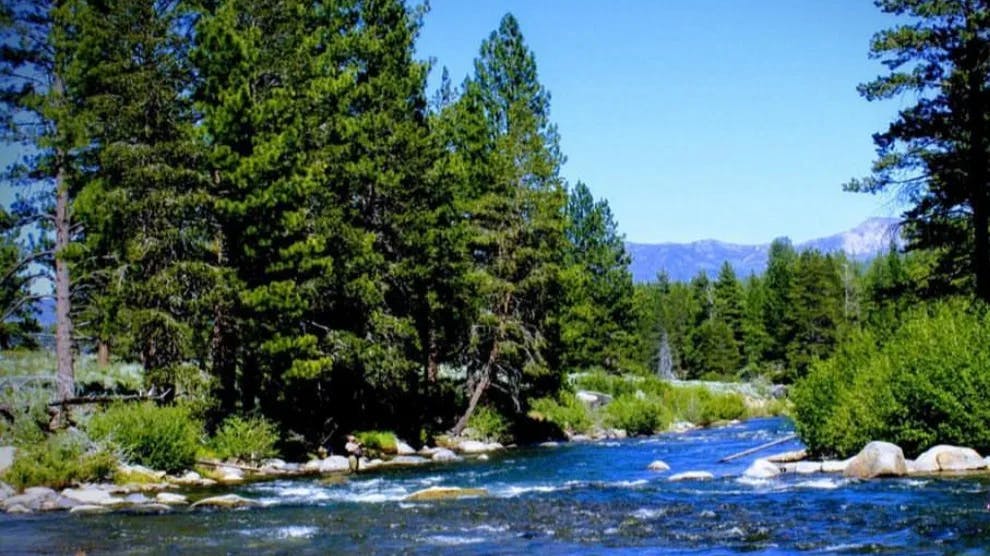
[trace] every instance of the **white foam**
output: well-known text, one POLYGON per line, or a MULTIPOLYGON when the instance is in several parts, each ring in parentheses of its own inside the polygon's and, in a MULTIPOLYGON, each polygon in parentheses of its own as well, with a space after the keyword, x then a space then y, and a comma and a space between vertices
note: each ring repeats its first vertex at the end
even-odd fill
POLYGON ((426 542, 443 546, 452 546, 481 543, 485 541, 485 539, 481 537, 472 537, 452 535, 436 535, 422 539, 426 542))
POLYGON ((668 512, 664 509, 660 508, 640 508, 629 514, 634 518, 641 520, 649 520, 662 517, 668 512))
POLYGON ((823 478, 819 479, 816 479, 798 482, 793 485, 795 488, 818 489, 830 490, 837 489, 848 481, 829 478, 823 478))
POLYGON ((320 530, 314 526, 288 526, 277 529, 275 535, 278 539, 301 538, 309 538, 315 535, 320 530))
POLYGON ((549 485, 533 485, 531 486, 509 486, 502 490, 498 491, 495 495, 501 497, 515 497, 532 492, 545 493, 555 492, 563 489, 565 487, 549 485))

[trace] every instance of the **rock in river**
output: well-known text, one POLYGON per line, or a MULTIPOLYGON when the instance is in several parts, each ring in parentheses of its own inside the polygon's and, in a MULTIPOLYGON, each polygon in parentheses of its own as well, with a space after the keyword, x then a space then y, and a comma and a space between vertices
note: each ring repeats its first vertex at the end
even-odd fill
POLYGON ((775 477, 781 473, 779 467, 766 459, 758 458, 744 471, 743 476, 752 479, 766 479, 775 477))
POLYGON ((444 487, 436 486, 414 492, 405 498, 406 501, 429 501, 454 499, 468 497, 481 497, 489 495, 487 490, 482 488, 474 488, 444 487))
POLYGON ((665 462, 661 460, 655 460, 648 465, 648 469, 652 471, 656 471, 661 472, 670 470, 670 466, 665 462))
POLYGON ((704 480, 710 480, 714 478, 712 473, 705 471, 689 471, 687 472, 677 473, 668 478, 669 481, 704 480))
POLYGON ((883 476, 902 476, 907 474, 907 465, 901 448, 891 443, 878 441, 873 441, 866 445, 849 463, 844 472, 844 476, 855 478, 865 479, 883 476))
POLYGON ((504 449, 503 445, 497 442, 484 442, 473 440, 463 440, 457 446, 457 450, 462 453, 469 454, 475 454, 495 451, 504 449))
POLYGON ((914 472, 923 473, 968 471, 983 469, 987 467, 986 461, 974 449, 947 445, 938 445, 921 454, 914 462, 914 472))
POLYGON ((462 459, 452 451, 448 449, 444 448, 438 448, 433 451, 431 458, 434 461, 440 462, 457 461, 462 459))
POLYGON ((192 508, 205 507, 225 508, 226 509, 248 507, 261 506, 260 502, 242 497, 234 494, 228 494, 226 495, 217 496, 202 499, 192 504, 192 508))
POLYGON ((161 492, 156 495, 155 499, 157 503, 172 505, 183 505, 188 503, 186 496, 180 494, 161 492))

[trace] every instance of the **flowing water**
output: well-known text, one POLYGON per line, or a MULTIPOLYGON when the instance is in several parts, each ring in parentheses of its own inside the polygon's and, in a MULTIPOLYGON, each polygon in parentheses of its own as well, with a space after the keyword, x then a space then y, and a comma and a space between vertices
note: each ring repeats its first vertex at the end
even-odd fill
MULTIPOLYGON (((449 553, 472 554, 517 553, 756 553, 785 554, 793 552, 923 554, 986 554, 990 547, 990 515, 985 506, 990 477, 916 478, 850 481, 836 475, 789 476, 757 482, 740 476, 756 455, 720 465, 719 458, 792 433, 788 420, 760 419, 729 427, 647 438, 513 450, 484 461, 472 461, 356 476, 333 485, 311 478, 248 484, 234 492, 264 502, 263 508, 231 511, 180 510, 162 515, 109 514, 92 516, 61 514, 0 516, 0 553, 260 553, 449 553), (432 485, 487 488, 489 497, 421 503, 403 502, 407 494, 432 485), (716 475, 713 481, 668 482, 669 473, 648 472, 647 465, 658 458, 667 462, 674 471, 707 470, 716 475)), ((773 449, 786 450, 801 447, 795 442, 773 449)))

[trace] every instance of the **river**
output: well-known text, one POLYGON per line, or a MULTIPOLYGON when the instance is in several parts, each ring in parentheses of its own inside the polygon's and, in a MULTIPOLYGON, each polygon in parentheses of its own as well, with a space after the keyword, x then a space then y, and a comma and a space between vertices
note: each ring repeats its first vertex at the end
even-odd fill
MULTIPOLYGON (((793 430, 787 419, 757 419, 733 426, 646 438, 511 450, 485 461, 473 461, 362 475, 332 485, 310 478, 248 484, 233 491, 264 502, 263 508, 231 511, 180 510, 162 515, 111 514, 80 516, 63 513, 0 517, 0 553, 250 553, 321 554, 326 553, 511 554, 636 553, 703 554, 739 553, 788 554, 796 552, 921 554, 957 553, 986 554, 990 543, 990 513, 985 508, 990 477, 916 478, 850 481, 834 475, 787 476, 769 480, 747 480, 740 475, 756 455, 726 464, 716 463, 722 457, 786 435, 793 430), (403 502, 407 494, 434 485, 486 488, 489 497, 424 503, 403 502), (648 472, 647 465, 658 458, 667 462, 674 472, 705 469, 716 475, 713 481, 668 482, 669 473, 648 472)), ((796 441, 774 449, 799 449, 796 441)))

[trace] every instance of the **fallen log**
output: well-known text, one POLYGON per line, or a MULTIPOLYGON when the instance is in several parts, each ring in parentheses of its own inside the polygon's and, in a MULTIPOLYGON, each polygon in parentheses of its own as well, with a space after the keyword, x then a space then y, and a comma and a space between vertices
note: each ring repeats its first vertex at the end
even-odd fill
POLYGON ((51 402, 47 405, 50 407, 57 407, 75 405, 103 404, 116 402, 145 401, 161 401, 168 395, 170 391, 166 391, 160 395, 152 394, 144 394, 117 396, 93 396, 68 398, 63 400, 51 402))
POLYGON ((763 444, 725 457, 719 460, 720 463, 728 462, 763 450, 775 446, 788 442, 797 438, 797 434, 790 434, 788 436, 769 442, 763 444))

